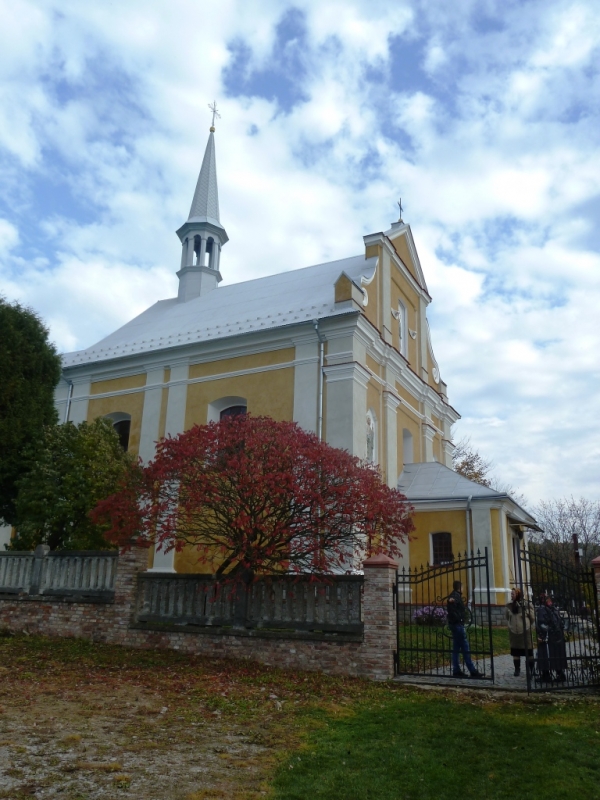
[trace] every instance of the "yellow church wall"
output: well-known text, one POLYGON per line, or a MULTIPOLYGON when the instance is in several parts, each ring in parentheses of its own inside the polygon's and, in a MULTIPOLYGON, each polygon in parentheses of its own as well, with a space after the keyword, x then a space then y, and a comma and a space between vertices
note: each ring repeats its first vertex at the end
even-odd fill
POLYGON ((406 242, 406 239, 403 235, 391 240, 394 247, 398 255, 414 279, 418 282, 417 273, 411 258, 406 242))
POLYGON ((144 400, 144 392, 137 392, 133 393, 99 398, 91 398, 89 402, 87 421, 90 422, 99 417, 103 417, 111 413, 121 412, 131 415, 131 422, 128 452, 138 455, 139 448, 142 416, 144 400))
POLYGON ((176 572, 185 574, 196 573, 204 573, 213 574, 217 565, 208 564, 200 560, 200 555, 197 549, 190 545, 186 545, 182 551, 175 553, 174 562, 174 567, 176 572))
POLYGON ((417 415, 419 413, 418 402, 416 398, 411 394, 409 390, 402 386, 397 382, 395 386, 397 392, 401 399, 405 401, 408 406, 414 410, 417 415))
POLYGON ((403 429, 407 429, 412 434, 413 440, 413 457, 414 463, 420 463, 422 460, 420 425, 418 421, 416 420, 405 411, 403 406, 399 406, 397 410, 397 471, 399 476, 404 466, 403 439, 403 429))
POLYGON ((366 359, 366 364, 367 368, 371 370, 376 376, 381 376, 381 371, 382 367, 374 358, 367 354, 366 359))
POLYGON ((415 512, 413 516, 415 527, 409 546, 409 557, 411 567, 425 565, 430 562, 431 554, 430 533, 448 532, 452 534, 452 547, 454 555, 465 552, 467 546, 465 510, 440 510, 428 512, 415 512))
POLYGON ((90 388, 90 394, 94 395, 112 392, 120 392, 126 390, 142 387, 146 385, 146 373, 129 376, 93 382, 90 388))
POLYGON ((197 424, 206 424, 208 416, 208 405, 222 397, 231 396, 244 397, 247 401, 248 413, 269 416, 277 420, 293 420, 294 378, 294 368, 288 367, 269 371, 267 375, 263 373, 255 373, 233 377, 215 378, 214 380, 188 385, 185 424, 186 430, 197 424))
POLYGON ((285 348, 266 352, 241 356, 204 363, 192 364, 189 368, 189 378, 192 379, 256 368, 284 363, 293 362, 295 357, 295 348, 285 348))
MULTIPOLYGON (((391 299, 391 306, 394 310, 398 308, 399 300, 405 306, 407 314, 407 329, 420 330, 417 321, 417 309, 419 301, 417 294, 407 281, 401 274, 397 267, 392 266, 391 299)), ((407 352, 406 356, 409 363, 416 366, 417 360, 417 342, 408 334, 407 352)), ((393 326, 393 345, 398 352, 400 348, 399 329, 397 321, 393 326)))
POLYGON ((433 454, 435 458, 438 462, 443 463, 442 454, 442 450, 441 439, 437 434, 434 438, 432 445, 433 449, 433 454))

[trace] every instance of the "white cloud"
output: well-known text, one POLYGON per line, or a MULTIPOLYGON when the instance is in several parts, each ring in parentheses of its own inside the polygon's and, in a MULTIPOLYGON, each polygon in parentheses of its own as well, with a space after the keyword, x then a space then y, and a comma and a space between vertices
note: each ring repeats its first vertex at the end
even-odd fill
POLYGON ((597 247, 596 216, 585 209, 600 196, 597 160, 600 125, 592 99, 600 87, 595 65, 600 24, 592 2, 506 2, 499 17, 495 4, 463 0, 458 7, 382 0, 303 0, 299 3, 177 0, 168 4, 127 0, 117 5, 17 0, 0 8, 3 47, 0 51, 0 173, 8 200, 0 221, 0 277, 5 294, 37 308, 63 350, 88 346, 156 300, 175 293, 180 250, 175 231, 187 215, 206 139, 209 101, 217 97, 223 116, 216 133, 222 219, 231 237, 220 264, 227 283, 360 252, 362 234, 388 226, 401 193, 434 300, 431 309, 433 343, 452 402, 465 416, 456 433, 470 433, 476 445, 495 460, 502 478, 534 498, 572 493, 599 496, 600 454, 589 427, 600 415, 597 359, 600 258, 597 247), (305 12, 307 36, 300 53, 305 74, 290 75, 308 99, 284 115, 274 99, 225 96, 222 80, 232 42, 244 41, 251 50, 249 69, 279 68, 271 57, 278 22, 293 6, 305 12), (405 64, 401 75, 392 76, 389 36, 402 36, 424 49, 421 63, 405 64), (57 186, 54 197, 37 196, 41 180, 57 186), (380 82, 367 81, 367 69, 377 70, 380 82))

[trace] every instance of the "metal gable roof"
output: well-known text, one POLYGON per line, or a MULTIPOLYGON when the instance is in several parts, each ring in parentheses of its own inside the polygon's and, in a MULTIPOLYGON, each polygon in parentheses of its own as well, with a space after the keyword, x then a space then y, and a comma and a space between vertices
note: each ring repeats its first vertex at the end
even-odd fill
POLYGON ((207 294, 184 303, 178 303, 176 298, 160 301, 110 335, 88 349, 63 355, 63 364, 65 368, 159 350, 187 344, 223 338, 348 313, 352 310, 336 308, 334 301, 334 283, 343 270, 360 285, 360 277, 371 277, 376 265, 376 258, 367 259, 361 255, 230 285, 223 286, 207 294))
POLYGON ((406 464, 398 480, 398 489, 411 501, 422 500, 465 499, 469 497, 480 498, 505 497, 506 495, 468 479, 451 469, 438 462, 406 464))

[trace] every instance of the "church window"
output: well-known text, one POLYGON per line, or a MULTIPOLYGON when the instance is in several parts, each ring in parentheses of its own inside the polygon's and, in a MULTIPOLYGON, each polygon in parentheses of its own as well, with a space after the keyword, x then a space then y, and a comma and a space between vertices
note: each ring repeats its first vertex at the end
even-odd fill
POLYGON ((247 406, 243 405, 232 405, 227 408, 223 409, 220 413, 220 419, 224 419, 226 417, 246 415, 247 411, 247 406))
POLYGON ((439 532, 431 534, 431 546, 432 564, 436 566, 451 563, 454 559, 452 548, 452 535, 448 532, 439 532))
POLYGON ((105 416, 105 418, 111 421, 116 432, 119 438, 120 443, 123 449, 127 452, 129 443, 131 427, 131 415, 121 412, 114 412, 105 416))
POLYGON ((403 431, 403 463, 406 464, 414 463, 414 458, 413 437, 411 433, 408 429, 404 428, 403 431))
POLYGON ((407 358, 408 352, 408 342, 407 311, 405 305, 399 300, 398 307, 398 320, 399 342, 399 347, 400 353, 407 358))
POLYGON ((236 396, 224 396, 209 403, 208 407, 207 422, 217 422, 227 416, 233 416, 247 413, 247 409, 248 403, 246 397, 236 396))

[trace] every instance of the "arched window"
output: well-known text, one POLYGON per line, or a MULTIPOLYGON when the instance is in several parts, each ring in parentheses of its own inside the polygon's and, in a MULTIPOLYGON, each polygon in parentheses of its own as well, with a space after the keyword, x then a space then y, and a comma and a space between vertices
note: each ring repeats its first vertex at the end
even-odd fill
POLYGON ((212 269, 214 268, 215 254, 216 249, 214 240, 212 237, 208 237, 206 245, 206 250, 208 261, 208 267, 212 269))
POLYGON ((403 463, 406 464, 414 463, 414 458, 413 437, 410 431, 406 427, 403 431, 403 463))
POLYGON ((207 422, 217 422, 224 417, 247 413, 247 408, 248 404, 246 398, 238 396, 225 396, 211 402, 208 406, 207 422))
POLYGON ((131 415, 121 412, 114 412, 107 415, 105 418, 111 421, 115 430, 118 434, 120 443, 124 450, 127 451, 129 442, 131 426, 131 415))
POLYGON ((220 418, 221 420, 226 417, 246 415, 247 411, 247 405, 234 405, 228 407, 224 409, 220 412, 220 418))
POLYGON ((452 534, 448 532, 431 533, 431 553, 432 565, 443 565, 453 562, 452 539, 452 534))
POLYGON ((407 317, 407 311, 405 305, 399 300, 398 307, 398 319, 399 341, 399 347, 400 353, 407 358, 408 352, 408 343, 407 338, 408 334, 407 317))

